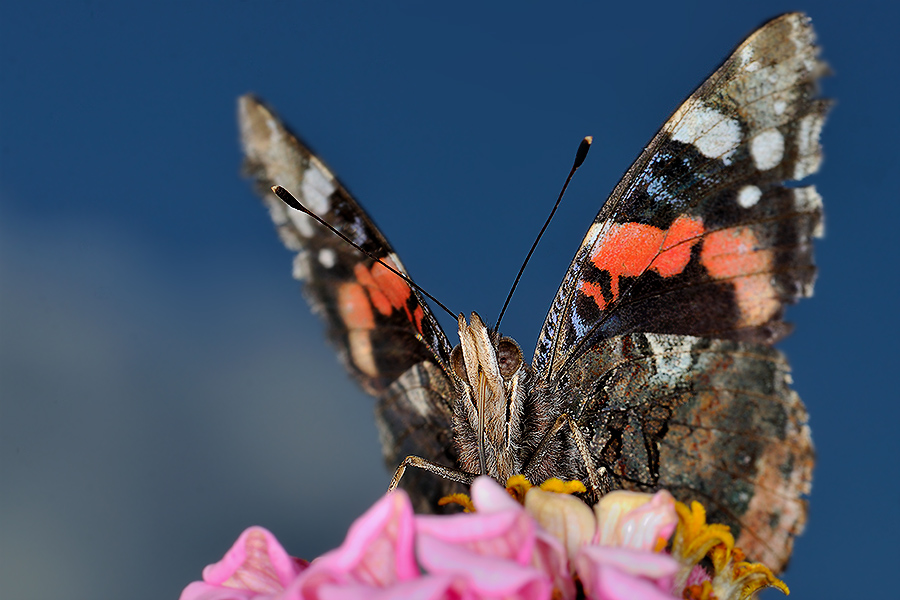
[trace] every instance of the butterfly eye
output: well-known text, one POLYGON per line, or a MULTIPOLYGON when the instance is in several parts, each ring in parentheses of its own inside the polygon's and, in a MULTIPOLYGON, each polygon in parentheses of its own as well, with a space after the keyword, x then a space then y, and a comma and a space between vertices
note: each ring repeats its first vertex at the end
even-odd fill
POLYGON ((504 338, 497 344, 497 356, 500 374, 507 381, 520 367, 522 363, 522 353, 518 344, 510 338, 504 338))
POLYGON ((467 381, 467 377, 462 349, 461 345, 457 345, 452 351, 450 359, 451 367, 457 377, 464 381, 467 381))

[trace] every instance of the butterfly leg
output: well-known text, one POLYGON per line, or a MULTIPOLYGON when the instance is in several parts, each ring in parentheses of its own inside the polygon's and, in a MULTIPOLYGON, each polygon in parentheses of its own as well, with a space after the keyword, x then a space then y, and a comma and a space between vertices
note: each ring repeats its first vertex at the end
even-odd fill
POLYGON ((590 493, 594 502, 611 489, 605 467, 598 469, 595 465, 586 441, 582 433, 575 423, 567 413, 563 413, 557 419, 553 426, 546 433, 525 467, 524 473, 528 474, 539 464, 550 449, 550 444, 562 427, 567 425, 586 470, 590 486, 590 493))
POLYGON ((605 467, 597 468, 592 457, 586 441, 581 431, 566 412, 560 418, 564 418, 567 423, 588 475, 591 490, 592 504, 596 502, 611 489, 610 481, 605 467), (603 480, 601 483, 601 476, 603 480))
POLYGON ((442 465, 417 456, 407 456, 400 464, 397 468, 388 489, 388 492, 394 491, 398 487, 399 483, 403 476, 407 467, 411 466, 428 472, 448 480, 460 483, 469 486, 477 476, 463 471, 442 465))

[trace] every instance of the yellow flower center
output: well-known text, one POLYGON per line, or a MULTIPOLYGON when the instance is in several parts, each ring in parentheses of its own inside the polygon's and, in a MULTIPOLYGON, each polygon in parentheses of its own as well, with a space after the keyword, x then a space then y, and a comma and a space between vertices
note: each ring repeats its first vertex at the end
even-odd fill
MULTIPOLYGON (((549 478, 538 487, 544 491, 566 494, 586 493, 586 488, 580 480, 564 481, 557 478, 549 478)), ((518 474, 511 477, 507 480, 506 489, 509 494, 521 504, 524 504, 525 496, 530 489, 535 486, 524 475, 518 474)), ((439 507, 452 504, 456 504, 463 507, 464 512, 475 512, 475 508, 469 496, 461 493, 456 493, 441 498, 438 502, 439 507)))
MULTIPOLYGON (((745 600, 753 596, 761 589, 774 587, 789 595, 789 589, 769 568, 759 563, 748 562, 744 553, 735 546, 735 539, 728 526, 720 524, 707 524, 705 508, 695 500, 689 507, 681 502, 675 502, 675 509, 678 516, 678 525, 671 541, 661 538, 656 541, 654 551, 661 552, 671 545, 671 555, 682 565, 675 580, 675 589, 681 589, 683 598, 690 600, 745 600), (712 565, 713 573, 708 573, 710 580, 688 586, 686 582, 694 569, 705 559, 712 565)), ((585 487, 581 481, 563 481, 552 477, 539 486, 542 491, 569 495, 586 492, 585 487)), ((506 487, 509 494, 524 505, 527 492, 535 486, 523 475, 516 475, 508 479, 506 487)), ((475 512, 475 507, 467 494, 454 494, 440 499, 439 505, 456 504, 462 506, 465 512, 475 512)))
POLYGON ((746 562, 744 553, 735 546, 735 541, 729 527, 719 524, 706 524, 706 510, 695 500, 690 507, 677 501, 676 506, 679 522, 672 542, 672 554, 682 565, 676 581, 676 587, 684 586, 689 574, 698 563, 708 557, 713 566, 714 572, 710 574, 711 580, 699 585, 692 585, 685 588, 683 597, 693 600, 745 600, 763 588, 774 587, 789 595, 789 588, 771 572, 769 568, 759 563, 746 562))

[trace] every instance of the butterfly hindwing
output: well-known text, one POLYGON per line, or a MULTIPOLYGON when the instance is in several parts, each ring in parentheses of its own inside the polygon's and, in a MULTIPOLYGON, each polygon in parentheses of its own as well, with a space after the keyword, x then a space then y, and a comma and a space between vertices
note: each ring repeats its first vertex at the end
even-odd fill
POLYGON ((591 341, 629 332, 675 333, 771 343, 788 332, 782 320, 785 305, 811 293, 814 274, 810 241, 821 234, 821 201, 813 187, 785 187, 784 181, 802 178, 818 170, 821 154, 818 140, 828 103, 815 97, 817 79, 825 72, 808 18, 795 12, 772 20, 745 40, 716 72, 688 98, 660 130, 614 190, 590 228, 552 304, 538 342, 533 365, 547 381, 591 341))
MULTIPOLYGON (((454 439, 452 406, 457 392, 442 371, 431 361, 423 361, 409 369, 382 394, 376 408, 376 416, 385 462, 389 469, 394 469, 408 456, 422 457, 449 467, 457 467, 459 463, 458 447, 454 439)), ((431 512, 437 508, 439 499, 450 494, 464 491, 460 485, 429 472, 413 468, 405 471, 401 484, 408 492, 418 511, 431 512)))
POLYGON ((710 522, 730 524, 741 548, 777 571, 788 561, 793 537, 801 531, 806 519, 806 503, 802 496, 810 491, 813 454, 805 407, 789 386, 790 378, 788 365, 778 350, 759 344, 669 334, 633 333, 602 340, 575 359, 555 383, 559 392, 578 399, 571 414, 585 434, 595 460, 606 469, 616 487, 638 491, 670 490, 682 503, 697 500, 707 508, 710 522))

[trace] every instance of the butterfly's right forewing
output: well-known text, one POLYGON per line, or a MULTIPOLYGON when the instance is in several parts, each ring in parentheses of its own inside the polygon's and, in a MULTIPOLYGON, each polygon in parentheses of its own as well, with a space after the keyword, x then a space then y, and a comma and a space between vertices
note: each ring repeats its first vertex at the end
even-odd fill
POLYGON ((785 306, 811 294, 815 275, 811 242, 823 233, 821 199, 813 186, 786 185, 786 181, 803 179, 818 170, 822 155, 818 138, 830 103, 816 96, 819 78, 826 72, 808 16, 793 12, 771 20, 749 37, 672 115, 627 172, 595 218, 564 279, 547 315, 534 357, 534 368, 548 381, 594 340, 632 332, 673 333, 767 343, 777 341, 790 330, 783 320, 785 306))
POLYGON ((818 79, 826 72, 809 18, 797 12, 774 18, 748 37, 721 66, 675 111, 621 180, 593 222, 553 301, 536 348, 534 368, 582 429, 597 467, 603 468, 619 488, 642 490, 669 489, 680 501, 700 500, 709 510, 711 519, 729 524, 750 557, 780 571, 788 561, 793 538, 804 528, 813 461, 813 448, 804 407, 791 388, 786 360, 770 346, 790 330, 783 318, 785 306, 811 294, 815 273, 811 244, 822 232, 822 200, 812 186, 787 184, 817 172, 821 159, 819 135, 829 104, 817 96, 818 79))

